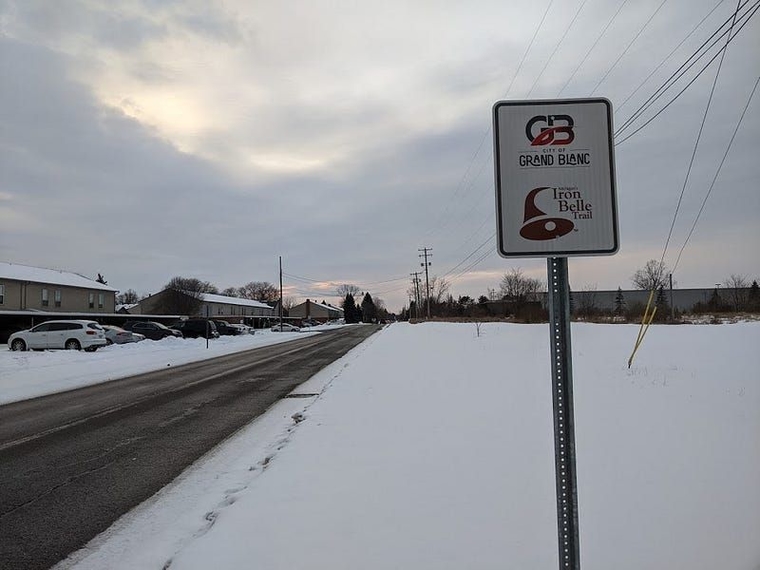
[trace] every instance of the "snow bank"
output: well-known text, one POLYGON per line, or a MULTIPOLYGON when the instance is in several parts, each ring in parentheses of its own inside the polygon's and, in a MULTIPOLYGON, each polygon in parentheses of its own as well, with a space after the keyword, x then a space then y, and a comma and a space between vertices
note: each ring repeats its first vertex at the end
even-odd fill
POLYGON ((7 345, 0 345, 0 405, 53 393, 59 392, 164 368, 168 365, 174 366, 297 339, 314 333, 275 333, 259 330, 255 335, 225 336, 209 341, 207 350, 205 339, 189 339, 167 338, 157 341, 146 340, 136 343, 103 347, 92 353, 81 351, 37 351, 17 352, 7 350, 7 345))

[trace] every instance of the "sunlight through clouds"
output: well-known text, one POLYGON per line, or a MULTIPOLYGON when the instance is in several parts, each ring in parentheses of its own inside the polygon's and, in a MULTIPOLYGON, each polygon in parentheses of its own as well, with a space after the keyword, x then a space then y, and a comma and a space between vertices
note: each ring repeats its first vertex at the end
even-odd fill
MULTIPOLYGON (((627 2, 606 34, 599 35, 623 2, 618 0, 571 1, 481 0, 471 3, 389 1, 380 3, 304 1, 101 0, 0 0, 0 201, 0 260, 63 267, 88 273, 109 267, 117 286, 156 291, 173 274, 202 273, 222 288, 256 280, 274 280, 273 262, 281 253, 294 273, 323 281, 376 282, 417 269, 417 247, 434 247, 433 273, 456 275, 489 250, 493 253, 455 281, 451 293, 478 298, 516 264, 499 258, 488 238, 495 230, 491 110, 497 99, 554 98, 567 85, 564 95, 586 98, 604 76, 599 94, 612 100, 618 126, 736 9, 724 2, 698 27, 719 0, 670 0, 637 37, 662 0, 627 2), (95 235, 72 236, 57 247, 18 231, 43 218, 50 228, 63 228, 62 211, 95 235), (134 265, 141 252, 155 251, 157 242, 173 261, 170 267, 148 258, 134 265), (201 237, 166 232, 184 225, 205 228, 201 237), (94 240, 100 247, 85 259, 75 253, 94 240), (142 231, 112 221, 141 219, 142 231)), ((574 261, 573 286, 627 287, 631 273, 662 248, 715 71, 712 67, 647 129, 616 151, 621 243, 620 255, 574 261)), ((758 239, 757 147, 760 119, 754 100, 683 263, 679 284, 696 287, 717 282, 732 273, 746 273, 758 239)), ((728 48, 676 236, 680 240, 700 202, 760 68, 758 15, 728 48)), ((402 286, 386 299, 398 309, 406 300, 402 286)), ((521 263, 525 272, 543 273, 544 260, 521 263)))

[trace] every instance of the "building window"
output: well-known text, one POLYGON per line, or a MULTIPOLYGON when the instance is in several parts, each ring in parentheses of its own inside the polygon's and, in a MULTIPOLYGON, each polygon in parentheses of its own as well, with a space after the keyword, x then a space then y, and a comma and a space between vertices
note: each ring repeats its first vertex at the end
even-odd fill
POLYGON ((99 293, 98 296, 98 308, 101 309, 104 307, 104 293, 99 293))
POLYGON ((5 289, 4 291, 5 286, 2 284, 0 284, 0 305, 3 305, 4 303, 4 297, 5 289))
POLYGON ((45 288, 43 288, 41 292, 41 304, 44 308, 45 307, 49 306, 49 290, 45 288))
POLYGON ((57 288, 54 292, 54 301, 55 307, 61 307, 61 290, 57 288))
POLYGON ((95 294, 91 292, 88 296, 88 305, 90 309, 93 309, 94 308, 94 304, 95 294))

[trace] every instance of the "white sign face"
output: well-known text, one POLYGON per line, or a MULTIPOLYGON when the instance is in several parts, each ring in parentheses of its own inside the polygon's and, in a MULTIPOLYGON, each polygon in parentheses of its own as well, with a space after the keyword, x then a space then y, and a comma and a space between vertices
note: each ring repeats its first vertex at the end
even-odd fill
POLYGON ((499 101, 494 106, 494 150, 499 254, 503 257, 559 257, 615 254, 619 248, 612 129, 612 106, 606 98, 589 99, 516 101, 499 101))

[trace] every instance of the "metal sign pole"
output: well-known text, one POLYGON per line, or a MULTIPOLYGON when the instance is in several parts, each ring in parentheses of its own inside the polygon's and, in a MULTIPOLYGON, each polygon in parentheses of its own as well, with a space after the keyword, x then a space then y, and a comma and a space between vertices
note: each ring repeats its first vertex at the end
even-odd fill
POLYGON ((577 482, 576 475, 574 420, 572 382, 572 361, 567 258, 551 257, 547 260, 548 282, 549 293, 548 298, 552 363, 552 382, 555 448, 555 466, 558 522, 559 554, 559 570, 580 570, 577 482))

